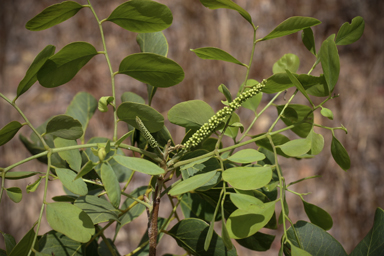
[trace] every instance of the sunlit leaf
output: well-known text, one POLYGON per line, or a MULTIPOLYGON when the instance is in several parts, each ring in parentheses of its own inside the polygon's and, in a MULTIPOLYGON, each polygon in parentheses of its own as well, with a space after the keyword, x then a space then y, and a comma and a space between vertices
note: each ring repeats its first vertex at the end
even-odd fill
POLYGON ((297 55, 289 53, 284 55, 276 62, 274 64, 272 69, 274 74, 277 73, 283 73, 287 72, 285 70, 287 69, 293 73, 296 73, 299 67, 300 63, 300 61, 297 55))
POLYGON ((245 149, 237 152, 231 156, 227 158, 229 160, 238 163, 250 163, 259 161, 264 159, 265 157, 265 155, 256 150, 252 149, 245 149))
POLYGON ((16 187, 10 187, 5 189, 7 195, 13 202, 18 203, 22 200, 22 192, 20 188, 16 187))
POLYGON ((151 175, 155 175, 164 174, 165 171, 161 168, 155 164, 147 160, 140 158, 123 156, 119 155, 115 155, 113 158, 120 164, 132 170, 151 175))
POLYGON ((231 186, 238 189, 247 190, 251 190, 259 188, 264 186, 268 184, 272 177, 272 171, 271 167, 234 167, 227 170, 223 172, 223 180, 228 182, 231 186))

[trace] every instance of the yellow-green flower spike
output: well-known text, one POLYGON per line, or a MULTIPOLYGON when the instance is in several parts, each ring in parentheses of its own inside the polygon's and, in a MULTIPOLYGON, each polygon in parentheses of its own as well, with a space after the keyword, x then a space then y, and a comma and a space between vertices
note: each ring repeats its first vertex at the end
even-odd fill
POLYGON ((139 127, 139 129, 142 133, 144 137, 152 148, 157 148, 158 146, 158 145, 157 141, 156 141, 138 116, 136 116, 136 122, 139 127))
POLYGON ((221 122, 222 122, 236 110, 240 107, 243 102, 250 98, 259 93, 266 84, 266 80, 263 80, 263 82, 242 93, 236 98, 227 106, 220 110, 213 116, 208 120, 208 123, 203 124, 198 131, 197 131, 189 138, 187 142, 184 143, 184 149, 187 150, 193 147, 198 145, 203 139, 211 134, 221 122))

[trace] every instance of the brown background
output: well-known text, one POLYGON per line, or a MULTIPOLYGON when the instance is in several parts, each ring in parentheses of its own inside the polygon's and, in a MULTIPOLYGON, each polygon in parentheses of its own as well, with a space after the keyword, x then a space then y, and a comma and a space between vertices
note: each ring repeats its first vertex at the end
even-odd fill
MULTIPOLYGON (((384 80, 383 63, 384 19, 381 13, 384 8, 384 2, 380 0, 326 0, 320 1, 292 0, 237 0, 236 2, 250 13, 255 24, 260 26, 257 38, 264 36, 282 21, 291 16, 310 16, 321 20, 322 24, 314 28, 317 50, 325 38, 338 31, 339 26, 357 16, 362 16, 366 23, 364 35, 359 41, 351 45, 339 47, 341 70, 336 92, 341 96, 325 105, 334 111, 335 117, 333 122, 324 119, 317 113, 315 122, 330 126, 338 126, 342 124, 348 128, 348 136, 341 131, 335 133, 347 149, 351 158, 352 168, 345 172, 335 164, 330 154, 330 132, 326 130, 316 130, 324 135, 326 142, 325 150, 315 159, 298 161, 281 159, 281 166, 288 182, 319 173, 322 177, 313 181, 307 181, 292 188, 299 192, 313 192, 304 199, 327 210, 333 218, 334 225, 330 232, 349 253, 371 228, 376 207, 384 207, 383 145, 384 80)), ((215 111, 221 108, 223 97, 216 89, 223 82, 234 95, 245 76, 245 69, 235 64, 198 59, 189 49, 210 46, 218 47, 230 53, 242 62, 248 63, 252 41, 252 28, 236 11, 222 9, 218 10, 205 9, 197 0, 187 1, 158 0, 172 10, 174 17, 172 26, 164 31, 169 43, 169 57, 182 65, 186 75, 183 82, 171 88, 159 89, 154 99, 153 106, 166 117, 167 111, 174 105, 185 100, 200 99, 209 103, 215 111)), ((0 1, 0 92, 13 99, 18 85, 35 56, 48 44, 56 45, 57 51, 70 42, 85 41, 92 43, 98 50, 102 50, 99 31, 91 12, 85 8, 68 21, 44 31, 32 32, 25 29, 25 23, 46 7, 57 2, 53 0, 0 1)), ((53 115, 62 114, 75 94, 81 91, 87 91, 97 98, 111 94, 109 74, 104 57, 100 55, 91 60, 70 83, 54 89, 46 89, 36 84, 16 102, 36 127, 53 115)), ((307 73, 315 59, 302 45, 299 33, 290 36, 259 43, 256 49, 250 77, 259 81, 270 76, 273 63, 286 53, 293 53, 299 56, 301 63, 298 73, 307 73)), ((23 190, 23 201, 17 205, 3 196, 0 207, 0 230, 15 235, 17 242, 37 219, 41 205, 42 187, 33 194, 25 194, 25 186, 35 179, 24 181, 7 181, 6 186, 20 186, 23 190)), ((113 69, 117 70, 120 62, 125 56, 139 51, 134 34, 106 21, 103 26, 113 69)), ((136 247, 145 226, 145 217, 141 217, 134 223, 125 228, 118 238, 118 246, 122 253, 128 253, 136 247)), ((0 166, 5 167, 30 155, 17 138, 0 148, 0 166)), ((97 112, 90 125, 87 137, 100 136, 111 137, 112 131, 111 113, 97 112)), ((126 91, 132 91, 146 98, 146 86, 126 76, 117 76, 116 83, 117 96, 126 91)), ((92 3, 100 19, 106 18, 122 1, 93 0, 92 3)), ((16 111, 3 100, 0 104, 0 128, 13 120, 23 121, 16 111)), ((296 196, 288 195, 291 217, 295 222, 299 219, 307 220, 300 201, 296 196)), ((277 112, 271 109, 260 119, 252 133, 256 134, 264 131, 275 117, 277 112)), ((30 163, 17 167, 15 171, 32 170, 45 172, 45 166, 38 163, 30 163)), ((273 251, 262 253, 240 250, 239 255, 275 255, 280 235, 273 245, 273 251)), ((184 131, 166 122, 176 142, 180 142, 184 131)), ((175 244, 171 238, 161 244, 161 252, 174 252, 175 244)), ((248 110, 239 111, 244 125, 251 123, 252 115, 248 110)), ((50 197, 61 193, 60 183, 54 182, 50 186, 50 197)), ((134 187, 145 184, 144 177, 135 178, 134 187)), ((267 103, 271 96, 265 94, 262 105, 267 103)), ((298 97, 295 102, 305 104, 305 99, 298 97)), ((26 127, 19 131, 25 135, 30 133, 26 127)), ((44 224, 40 233, 46 232, 49 228, 44 224)), ((120 126, 119 134, 123 133, 126 126, 120 126)), ((283 105, 284 99, 280 96, 278 103, 283 105)), ((313 74, 320 74, 320 66, 313 74)), ((1 236, 0 247, 5 248, 1 236)))

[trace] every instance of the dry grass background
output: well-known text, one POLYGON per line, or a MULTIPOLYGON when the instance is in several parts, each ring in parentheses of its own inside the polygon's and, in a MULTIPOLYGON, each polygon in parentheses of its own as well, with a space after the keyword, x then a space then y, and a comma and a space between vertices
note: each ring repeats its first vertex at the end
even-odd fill
MULTIPOLYGON (((347 149, 352 160, 352 168, 345 173, 334 162, 329 152, 330 142, 330 132, 320 130, 326 140, 326 148, 316 159, 297 161, 282 161, 283 172, 288 182, 311 175, 320 174, 321 178, 305 182, 293 188, 299 192, 314 192, 305 199, 327 210, 333 218, 334 225, 330 232, 344 247, 349 253, 371 228, 376 207, 384 207, 384 179, 383 170, 384 140, 382 134, 384 126, 384 78, 383 65, 384 19, 380 12, 384 9, 384 2, 380 0, 324 0, 320 1, 292 0, 237 0, 236 2, 250 13, 255 24, 259 25, 258 38, 265 35, 281 22, 291 16, 310 16, 322 20, 322 24, 314 28, 317 50, 325 38, 336 32, 342 24, 359 15, 365 19, 366 25, 363 37, 352 45, 339 47, 341 71, 336 91, 340 97, 326 104, 334 111, 335 117, 333 123, 316 115, 317 122, 336 127, 341 123, 348 128, 348 136, 338 131, 337 136, 347 149)), ((181 65, 186 74, 183 82, 171 88, 159 89, 154 99, 153 106, 166 117, 167 111, 174 105, 185 100, 198 99, 206 100, 216 111, 221 108, 222 95, 217 91, 217 86, 224 82, 234 94, 245 75, 245 69, 234 64, 199 59, 188 49, 209 46, 218 47, 229 52, 241 61, 248 63, 252 40, 252 30, 249 25, 237 12, 223 9, 213 11, 203 7, 198 0, 157 0, 172 9, 174 20, 172 26, 164 31, 169 43, 169 57, 181 65)), ((0 1, 0 91, 13 99, 18 85, 36 54, 49 44, 53 44, 59 49, 72 41, 88 41, 98 49, 102 48, 98 29, 90 10, 83 9, 72 19, 45 31, 31 32, 24 28, 26 22, 44 8, 57 2, 56 0, 0 1)), ((47 90, 36 84, 17 101, 20 107, 36 127, 51 116, 63 113, 74 95, 81 91, 87 91, 97 98, 111 94, 108 70, 103 56, 95 56, 70 83, 57 88, 47 90)), ((42 188, 32 194, 25 194, 25 186, 35 180, 30 179, 26 181, 7 181, 6 186, 20 186, 23 190, 23 201, 17 205, 3 196, 0 207, 0 230, 15 235, 17 242, 37 219, 41 203, 42 188)), ((301 43, 300 33, 262 43, 257 45, 250 77, 259 80, 270 76, 273 63, 286 53, 295 53, 301 60, 300 73, 307 73, 314 59, 301 43)), ((107 46, 114 70, 126 55, 140 51, 135 40, 136 35, 113 24, 103 23, 107 46)), ((136 247, 146 224, 144 217, 124 229, 118 239, 118 245, 122 253, 127 253, 136 247)), ((5 167, 30 155, 17 138, 0 148, 0 166, 5 167)), ((90 125, 87 137, 100 136, 111 137, 112 129, 111 115, 98 112, 90 125)), ((117 95, 129 90, 146 98, 146 86, 126 76, 117 76, 117 95)), ((110 0, 92 0, 100 19, 106 18, 113 9, 124 1, 110 0)), ((0 104, 0 128, 12 120, 22 121, 18 113, 3 101, 0 104)), ((307 219, 298 198, 288 195, 292 220, 307 219)), ((261 133, 277 114, 270 110, 251 133, 261 133)), ((46 166, 38 163, 30 163, 17 167, 15 171, 29 170, 44 171, 46 166)), ((279 237, 270 252, 262 253, 240 250, 239 255, 276 255, 279 237)), ((176 142, 180 142, 184 131, 166 122, 176 142)), ((169 238, 159 247, 162 252, 172 252, 176 244, 169 238)), ((251 122, 252 114, 245 110, 240 112, 244 125, 251 122)), ((57 182, 50 186, 50 196, 61 194, 61 189, 57 182)), ((135 177, 135 188, 147 182, 135 177)), ((41 233, 50 229, 44 222, 41 233)), ((262 104, 267 104, 270 95, 266 95, 262 104)), ((28 128, 23 128, 21 134, 29 134, 28 128)), ((0 249, 5 247, 0 237, 0 249)), ((79 0, 81 4, 86 4, 86 0, 79 0)), ((124 132, 125 127, 121 126, 120 133, 124 132)), ((296 102, 306 102, 299 98, 296 102)), ((282 97, 278 102, 285 103, 282 97)))

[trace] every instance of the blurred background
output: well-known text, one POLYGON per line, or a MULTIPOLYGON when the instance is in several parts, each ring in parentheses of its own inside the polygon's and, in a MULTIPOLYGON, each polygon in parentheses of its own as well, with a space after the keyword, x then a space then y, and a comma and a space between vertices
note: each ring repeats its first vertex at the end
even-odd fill
MULTIPOLYGON (((313 28, 317 51, 328 36, 337 32, 341 25, 358 15, 365 19, 365 32, 360 40, 348 46, 339 46, 341 70, 336 92, 341 96, 325 104, 336 115, 333 121, 327 120, 316 113, 315 122, 334 127, 343 124, 348 130, 348 134, 338 130, 336 136, 348 151, 351 159, 351 169, 345 172, 334 162, 330 153, 330 130, 315 130, 325 137, 325 147, 322 153, 314 159, 297 161, 280 159, 283 173, 288 183, 307 176, 318 175, 322 177, 295 185, 293 189, 298 192, 313 192, 304 199, 325 209, 333 218, 334 224, 330 232, 344 247, 349 254, 371 228, 376 207, 384 207, 384 174, 384 138, 382 134, 384 127, 384 55, 384 18, 381 13, 384 9, 384 1, 378 0, 328 0, 318 1, 296 0, 234 0, 249 12, 258 27, 257 38, 263 37, 284 20, 292 16, 309 16, 319 19, 323 23, 313 28)), ((252 28, 236 11, 223 9, 209 11, 197 0, 157 0, 172 9, 174 17, 173 24, 163 32, 169 41, 169 57, 181 65, 185 72, 185 80, 174 87, 158 90, 152 105, 166 117, 169 109, 179 102, 195 99, 205 100, 216 111, 220 109, 224 98, 217 88, 222 82, 228 87, 234 96, 245 76, 245 68, 234 64, 200 59, 189 49, 211 46, 225 50, 244 63, 249 63, 252 43, 252 28)), ((88 41, 98 50, 102 50, 99 30, 91 12, 85 8, 68 21, 44 31, 32 32, 25 29, 26 22, 48 6, 59 2, 55 0, 4 1, 0 2, 0 92, 12 99, 16 96, 17 87, 36 55, 48 44, 55 45, 57 50, 74 41, 88 41)), ((104 56, 100 55, 93 58, 69 83, 53 89, 45 89, 37 83, 16 102, 36 128, 51 116, 64 113, 71 100, 77 92, 87 91, 97 99, 102 96, 111 95, 109 74, 104 56)), ((26 194, 25 187, 36 179, 6 181, 6 187, 17 186, 23 189, 23 201, 17 205, 4 196, 0 205, 0 230, 14 235, 18 242, 37 219, 42 201, 42 185, 36 193, 26 194)), ((301 42, 301 34, 296 34, 260 43, 256 47, 254 59, 249 77, 260 81, 272 75, 272 64, 287 53, 293 53, 299 56, 301 63, 298 73, 307 73, 315 60, 301 42)), ((105 22, 103 26, 109 55, 115 72, 123 57, 140 51, 135 39, 137 34, 125 30, 112 23, 105 22)), ((142 216, 122 230, 116 240, 121 253, 127 253, 135 249, 146 227, 146 218, 142 216)), ((17 137, 0 148, 0 166, 5 167, 30 156, 17 137)), ((97 136, 111 137, 113 126, 111 112, 103 113, 97 111, 89 127, 86 138, 97 136)), ((126 76, 116 76, 117 96, 126 91, 132 91, 146 98, 146 86, 126 76)), ((20 115, 4 101, 0 101, 0 128, 14 120, 22 122, 20 115)), ((106 18, 122 1, 91 0, 100 19, 106 18)), ((307 219, 300 199, 289 193, 288 200, 292 220, 307 219)), ((255 134, 264 132, 277 115, 272 107, 259 121, 250 133, 255 134)), ((239 255, 277 255, 281 233, 280 229, 271 233, 278 235, 271 251, 262 253, 239 249, 239 255)), ((166 237, 160 246, 160 252, 183 253, 172 239, 166 237)), ((45 166, 37 162, 31 162, 17 167, 14 171, 45 171, 45 166)), ((181 142, 185 131, 165 122, 176 143, 181 142)), ((249 125, 253 119, 252 112, 242 109, 239 113, 244 126, 249 125)), ((51 182, 49 198, 63 193, 59 183, 51 182)), ((136 176, 133 187, 148 184, 144 177, 136 176)), ((169 206, 164 201, 162 217, 168 215, 169 206)), ((264 95, 262 105, 267 103, 274 95, 264 95)), ((50 229, 44 222, 40 234, 46 233, 50 229)), ((18 132, 28 136, 31 132, 24 127, 18 132)), ((299 97, 293 102, 306 104, 305 99, 299 97)), ((124 134, 126 126, 119 126, 119 134, 124 134)), ((321 71, 321 64, 312 74, 318 75, 321 71)), ((282 95, 276 103, 285 104, 282 95)), ((0 236, 0 248, 4 248, 4 241, 0 236)), ((82 4, 87 4, 85 0, 77 0, 82 4)), ((288 91, 287 98, 291 95, 292 91, 288 91)), ((319 104, 321 98, 314 101, 319 104)))

